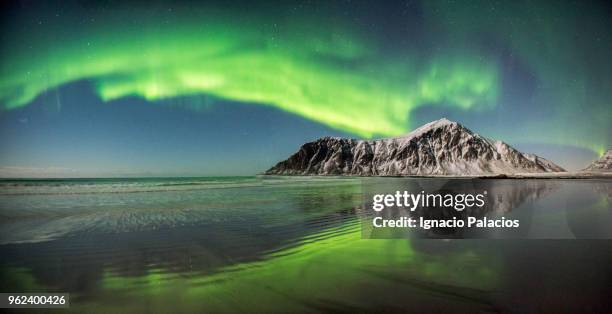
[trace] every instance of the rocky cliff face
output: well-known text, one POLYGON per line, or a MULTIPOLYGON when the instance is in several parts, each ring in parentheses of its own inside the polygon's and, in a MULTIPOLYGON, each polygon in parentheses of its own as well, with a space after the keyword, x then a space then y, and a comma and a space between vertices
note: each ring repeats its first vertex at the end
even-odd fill
POLYGON ((327 137, 302 145, 298 152, 268 170, 264 174, 291 175, 344 175, 377 176, 431 175, 470 175, 548 172, 561 172, 565 170, 546 159, 530 154, 525 154, 500 141, 492 141, 474 133, 460 124, 446 119, 441 119, 425 125, 404 136, 377 140, 361 140, 327 137))
POLYGON ((612 172, 612 149, 608 149, 604 155, 600 158, 599 159, 592 162, 588 167, 583 170, 585 171, 606 172, 612 172))

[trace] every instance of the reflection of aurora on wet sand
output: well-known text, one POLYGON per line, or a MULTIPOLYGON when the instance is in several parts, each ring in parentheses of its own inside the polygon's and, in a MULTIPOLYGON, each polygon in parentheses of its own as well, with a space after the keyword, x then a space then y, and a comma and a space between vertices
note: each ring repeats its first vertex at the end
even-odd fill
MULTIPOLYGON (((234 312, 249 311, 266 312, 282 310, 291 312, 317 310, 364 309, 375 310, 377 303, 393 295, 380 295, 389 293, 389 289, 411 293, 404 298, 426 301, 446 296, 448 305, 466 310, 483 301, 471 299, 495 285, 494 262, 484 260, 470 252, 451 253, 443 259, 435 258, 428 259, 427 255, 414 252, 408 240, 400 241, 389 240, 375 241, 360 240, 360 231, 354 225, 345 229, 329 230, 328 238, 302 244, 296 247, 272 254, 268 260, 229 267, 216 275, 199 279, 165 280, 164 275, 150 274, 142 278, 129 279, 106 273, 102 283, 109 291, 109 295, 134 292, 138 295, 150 298, 160 309, 184 306, 186 310, 198 303, 202 310, 234 312), (168 302, 175 297, 183 299, 184 304, 179 305, 168 302), (173 291, 166 299, 157 297, 165 292, 173 291), (455 267, 464 268, 466 272, 454 272, 455 267), (133 285, 147 287, 144 289, 130 289, 133 285)), ((403 303, 396 305, 401 309, 409 304, 403 303)))
MULTIPOLYGON (((299 245, 269 254, 262 261, 233 265, 219 270, 216 274, 205 276, 170 272, 166 269, 153 268, 139 276, 123 276, 110 270, 104 271, 95 301, 84 300, 71 306, 71 310, 88 312, 131 311, 179 312, 200 311, 220 312, 323 311, 349 309, 366 309, 375 310, 378 303, 383 304, 389 302, 388 298, 402 296, 420 302, 440 302, 435 299, 445 300, 441 308, 450 307, 457 309, 489 308, 482 296, 496 285, 495 267, 499 264, 492 257, 484 258, 469 250, 449 253, 439 257, 414 251, 409 240, 362 240, 358 224, 354 222, 347 225, 304 238, 299 245)), ((402 302, 396 309, 414 307, 408 302, 402 302)))
POLYGON ((28 195, 0 195, 3 215, 13 217, 2 222, 4 230, 12 230, 18 242, 10 243, 9 233, 2 233, 0 272, 3 291, 70 291, 71 309, 76 312, 114 312, 118 311, 181 312, 296 312, 406 310, 470 312, 502 310, 557 300, 559 295, 572 294, 562 304, 576 309, 587 304, 603 304, 599 294, 592 292, 605 290, 605 278, 593 275, 606 269, 612 260, 607 241, 493 240, 363 239, 360 217, 363 213, 363 198, 368 192, 401 186, 419 191, 454 186, 465 189, 482 189, 483 184, 507 206, 492 209, 491 214, 516 215, 527 225, 520 235, 595 238, 608 235, 605 227, 612 223, 606 210, 609 185, 605 180, 488 180, 482 181, 391 178, 270 178, 259 182, 250 178, 167 180, 162 183, 149 180, 135 180, 129 185, 130 193, 119 193, 125 183, 64 182, 54 186, 32 185, 22 188, 28 195), (52 228, 63 229, 53 238, 40 237, 52 228), (554 287, 526 292, 524 286, 554 287), (125 205, 104 205, 107 199, 124 202, 125 205), (99 184, 99 193, 91 193, 91 184, 99 184), (40 195, 40 191, 60 191, 52 195, 40 195), (69 186, 73 194, 61 193, 69 186), (29 228, 30 232, 19 232, 19 228, 29 228), (23 242, 29 236, 37 242, 23 242), (80 228, 87 219, 93 222, 80 228), (65 207, 71 201, 76 207, 65 207))

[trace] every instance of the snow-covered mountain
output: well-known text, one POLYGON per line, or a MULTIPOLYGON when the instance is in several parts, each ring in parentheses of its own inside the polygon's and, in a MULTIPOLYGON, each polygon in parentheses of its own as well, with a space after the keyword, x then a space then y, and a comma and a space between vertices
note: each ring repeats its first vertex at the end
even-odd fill
POLYGON ((443 118, 426 124, 406 135, 399 137, 375 140, 360 140, 331 137, 326 137, 305 144, 293 155, 266 171, 265 174, 289 175, 351 175, 374 176, 435 175, 468 175, 561 172, 566 171, 550 161, 532 154, 522 153, 501 141, 493 141, 474 133, 460 124, 443 118))
POLYGON ((600 158, 592 162, 588 167, 584 169, 584 171, 605 172, 612 172, 612 149, 608 149, 604 155, 600 158))

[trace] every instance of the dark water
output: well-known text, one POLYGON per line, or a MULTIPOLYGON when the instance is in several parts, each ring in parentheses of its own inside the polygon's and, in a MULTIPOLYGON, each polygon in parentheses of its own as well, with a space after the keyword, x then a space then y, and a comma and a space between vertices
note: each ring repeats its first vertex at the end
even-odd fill
POLYGON ((167 313, 186 312, 442 312, 580 312, 607 311, 612 293, 612 241, 612 182, 608 180, 453 180, 374 178, 245 178, 126 179, 33 181, 1 181, 0 186, 0 284, 2 292, 71 292, 71 311, 92 313, 141 312, 167 313), (480 215, 513 217, 521 220, 522 227, 507 234, 485 236, 499 239, 460 239, 482 237, 471 230, 454 230, 445 236, 435 231, 420 235, 437 239, 362 239, 362 219, 368 210, 368 194, 378 190, 394 190, 487 189, 494 200, 480 215))

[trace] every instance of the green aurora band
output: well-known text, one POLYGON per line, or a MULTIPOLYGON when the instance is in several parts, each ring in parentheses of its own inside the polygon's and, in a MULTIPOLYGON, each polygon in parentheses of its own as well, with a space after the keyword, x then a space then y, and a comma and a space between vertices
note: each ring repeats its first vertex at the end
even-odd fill
POLYGON ((610 115, 609 96, 599 88, 594 96, 583 90, 590 85, 589 73, 580 70, 583 64, 575 61, 571 42, 559 38, 559 31, 572 29, 577 25, 566 25, 553 18, 542 18, 548 11, 520 15, 526 3, 510 4, 492 14, 484 11, 487 6, 476 3, 469 5, 426 1, 422 9, 429 40, 435 43, 435 49, 420 49, 409 44, 401 51, 387 52, 378 38, 339 16, 306 15, 280 19, 256 13, 232 14, 223 9, 184 10, 173 20, 144 12, 140 18, 128 17, 123 10, 109 11, 96 17, 105 27, 63 25, 29 30, 30 34, 4 34, 4 44, 0 48, 0 108, 7 110, 23 107, 45 92, 79 80, 89 80, 102 100, 109 101, 128 96, 134 96, 153 101, 184 96, 203 95, 274 107, 361 137, 393 136, 405 133, 413 127, 412 115, 415 109, 430 106, 444 106, 445 110, 485 112, 495 110, 503 87, 499 58, 472 44, 476 32, 489 31, 505 43, 535 71, 544 86, 534 97, 534 101, 556 105, 549 121, 525 121, 523 128, 536 130, 527 137, 520 133, 503 130, 500 139, 571 145, 602 154, 609 142, 610 115), (512 16, 526 16, 527 23, 506 23, 502 12, 513 12, 512 16), (580 130, 562 134, 562 125, 580 119, 580 130), (575 115, 586 108, 589 112, 580 117, 575 115), (531 34, 533 29, 544 29, 544 33, 531 34), (548 134, 542 128, 553 129, 548 134))
POLYGON ((88 79, 93 82, 100 97, 106 101, 128 96, 141 96, 149 101, 187 95, 206 94, 228 99, 269 105, 333 127, 366 137, 401 134, 409 129, 409 112, 415 108, 432 103, 448 104, 463 109, 481 108, 493 105, 496 98, 497 86, 496 67, 473 58, 435 58, 422 67, 418 59, 384 60, 376 54, 374 46, 345 31, 341 36, 302 33, 298 30, 290 31, 285 37, 255 30, 246 23, 229 24, 209 20, 205 23, 164 30, 157 30, 148 34, 122 31, 86 36, 82 39, 54 46, 30 58, 16 57, 3 59, 0 98, 5 109, 17 108, 27 104, 46 90, 77 80, 88 79))

